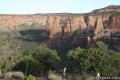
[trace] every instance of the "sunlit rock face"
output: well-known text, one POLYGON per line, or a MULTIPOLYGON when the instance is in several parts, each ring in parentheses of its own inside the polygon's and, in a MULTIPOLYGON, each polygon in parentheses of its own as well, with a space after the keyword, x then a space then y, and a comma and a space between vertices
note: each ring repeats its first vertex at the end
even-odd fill
POLYGON ((50 46, 52 44, 59 45, 60 45, 61 39, 67 39, 74 35, 71 40, 74 40, 70 43, 75 42, 77 44, 79 43, 81 39, 82 39, 80 34, 86 34, 86 33, 88 34, 83 36, 85 37, 86 36, 87 38, 91 36, 93 34, 91 38, 91 39, 96 40, 101 38, 105 36, 104 33, 106 30, 109 33, 118 31, 119 33, 120 25, 120 6, 109 6, 101 9, 95 10, 93 12, 85 14, 74 14, 64 13, 52 14, 42 14, 24 15, 0 15, 0 30, 13 31, 15 31, 20 28, 20 25, 25 24, 30 25, 34 23, 41 24, 39 25, 44 25, 46 30, 47 35, 49 38, 48 42, 50 46), (92 30, 92 34, 91 31, 91 29, 92 30))

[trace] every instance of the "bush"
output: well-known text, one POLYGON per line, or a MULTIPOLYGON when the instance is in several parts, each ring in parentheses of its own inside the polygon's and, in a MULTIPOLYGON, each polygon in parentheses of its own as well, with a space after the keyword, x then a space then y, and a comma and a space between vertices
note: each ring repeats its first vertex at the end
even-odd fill
POLYGON ((63 77, 54 72, 50 71, 49 71, 48 75, 48 79, 53 80, 64 80, 61 78, 63 77))
POLYGON ((54 69, 56 68, 58 63, 59 63, 60 59, 60 57, 59 57, 57 52, 54 50, 50 50, 52 49, 42 47, 38 47, 32 55, 32 56, 36 59, 41 63, 42 63, 45 69, 45 70, 54 69))
POLYGON ((12 57, 9 56, 8 58, 1 58, 0 61, 0 74, 4 76, 7 72, 12 71, 12 70, 16 64, 18 61, 19 63, 19 61, 22 56, 16 53, 17 54, 12 57))
POLYGON ((36 78, 32 75, 28 75, 30 76, 26 76, 25 80, 36 80, 36 78))
POLYGON ((1 59, 0 62, 0 69, 2 73, 2 74, 6 73, 6 72, 11 70, 12 68, 12 63, 7 59, 1 59))
POLYGON ((85 80, 98 80, 95 78, 96 77, 90 74, 85 74, 87 73, 83 74, 82 79, 85 80))
POLYGON ((25 75, 32 74, 32 75, 36 75, 41 71, 43 67, 42 68, 42 64, 40 64, 38 60, 34 59, 31 55, 27 56, 24 56, 16 65, 14 69, 15 70, 19 70, 25 73, 25 75))
POLYGON ((57 65, 60 60, 60 59, 56 51, 52 50, 48 48, 46 48, 40 47, 36 49, 33 54, 30 54, 26 55, 21 59, 20 60, 16 65, 15 64, 14 70, 19 70, 25 73, 26 76, 26 74, 29 75, 27 74, 37 75, 41 73, 41 71, 46 72, 51 69, 55 69, 57 65))
MULTIPOLYGON (((99 72, 101 75, 102 76, 119 76, 120 70, 119 72, 120 68, 119 66, 120 64, 120 55, 114 52, 107 49, 103 43, 102 44, 97 46, 97 48, 93 48, 87 49, 77 48, 74 50, 70 50, 68 54, 68 55, 69 60, 71 60, 78 65, 79 71, 81 71, 82 74, 87 73, 87 74, 91 74, 93 75, 99 72), (104 46, 103 48, 101 47, 104 46)), ((99 44, 101 43, 96 43, 99 44)))
POLYGON ((8 72, 7 74, 6 72, 5 79, 6 80, 24 80, 24 74, 21 72, 8 72))

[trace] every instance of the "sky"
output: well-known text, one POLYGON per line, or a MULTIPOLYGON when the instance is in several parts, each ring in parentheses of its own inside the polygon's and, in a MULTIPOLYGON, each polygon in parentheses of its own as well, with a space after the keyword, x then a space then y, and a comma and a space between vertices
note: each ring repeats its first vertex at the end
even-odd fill
POLYGON ((91 12, 92 10, 101 8, 105 7, 109 5, 120 5, 120 0, 0 0, 0 14, 28 14, 43 13, 82 13, 91 12))

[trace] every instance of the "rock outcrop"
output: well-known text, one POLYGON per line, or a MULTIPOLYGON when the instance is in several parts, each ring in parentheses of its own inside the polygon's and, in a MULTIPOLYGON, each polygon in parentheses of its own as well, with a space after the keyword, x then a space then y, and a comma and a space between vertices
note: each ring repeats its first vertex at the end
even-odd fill
MULTIPOLYGON (((6 29, 10 31, 14 31, 18 29, 19 28, 18 26, 22 24, 26 24, 30 25, 34 23, 37 23, 46 26, 46 32, 48 33, 49 39, 49 44, 53 44, 54 43, 58 44, 61 40, 62 39, 66 39, 70 37, 71 36, 78 30, 79 30, 81 35, 82 33, 85 36, 90 37, 92 33, 92 38, 94 40, 100 39, 101 37, 105 36, 104 33, 105 31, 112 32, 116 32, 116 30, 119 31, 118 29, 120 29, 120 8, 118 5, 117 7, 113 6, 110 6, 105 8, 97 10, 96 10, 90 13, 84 14, 43 14, 25 15, 1 15, 0 18, 0 29, 2 30, 6 29), (92 32, 91 31, 92 29, 92 32)), ((78 36, 77 38, 79 39, 78 36)))

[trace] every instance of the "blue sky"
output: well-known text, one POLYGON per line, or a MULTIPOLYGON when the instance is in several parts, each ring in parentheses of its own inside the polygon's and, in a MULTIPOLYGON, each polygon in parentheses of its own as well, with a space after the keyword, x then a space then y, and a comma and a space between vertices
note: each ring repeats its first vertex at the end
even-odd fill
POLYGON ((102 8, 109 5, 120 5, 120 0, 0 0, 0 14, 27 14, 42 13, 59 13, 63 12, 78 13, 82 13, 89 12, 95 9, 102 8))

